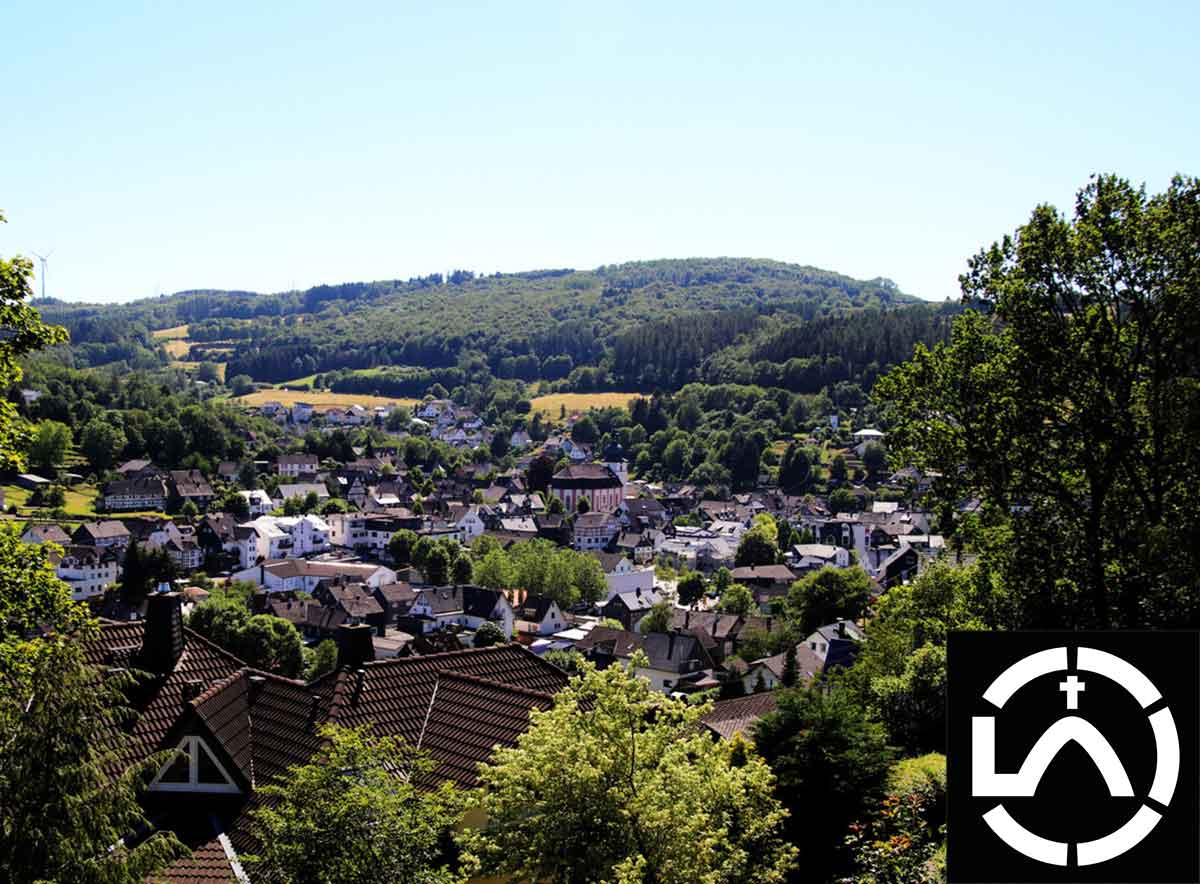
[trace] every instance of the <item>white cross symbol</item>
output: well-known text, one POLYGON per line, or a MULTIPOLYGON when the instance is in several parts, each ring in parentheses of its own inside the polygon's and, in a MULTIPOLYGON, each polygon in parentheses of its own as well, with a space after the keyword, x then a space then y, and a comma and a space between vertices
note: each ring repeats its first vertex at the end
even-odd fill
POLYGON ((1073 674, 1067 677, 1067 679, 1059 684, 1059 690, 1067 694, 1066 703, 1067 710, 1078 710, 1078 694, 1086 689, 1086 683, 1082 682, 1073 674))

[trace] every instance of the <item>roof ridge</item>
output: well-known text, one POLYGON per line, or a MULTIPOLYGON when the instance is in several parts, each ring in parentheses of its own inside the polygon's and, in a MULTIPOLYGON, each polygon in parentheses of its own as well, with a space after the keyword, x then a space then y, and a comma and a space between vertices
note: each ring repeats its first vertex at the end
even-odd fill
POLYGON ((224 678, 216 681, 209 685, 210 686, 189 701, 190 704, 194 709, 211 699, 236 681, 241 679, 249 669, 244 667, 224 678))
MULTIPOLYGON (((184 633, 189 643, 193 640, 198 641, 209 649, 235 663, 239 669, 250 669, 247 663, 226 650, 204 636, 200 633, 192 629, 185 624, 183 628, 184 633)), ((187 650, 186 643, 184 650, 187 650)))
POLYGON ((438 682, 444 677, 461 680, 490 687, 500 688, 507 691, 541 699, 553 700, 554 694, 524 687, 470 673, 453 670, 444 670, 438 673, 438 682))
POLYGON ((459 656, 493 654, 510 647, 524 648, 522 646, 514 644, 493 645, 481 648, 464 648, 452 651, 441 651, 417 656, 399 657, 368 661, 364 662, 364 668, 373 669, 381 669, 394 666, 414 665, 419 662, 435 659, 445 658, 452 655, 459 656))

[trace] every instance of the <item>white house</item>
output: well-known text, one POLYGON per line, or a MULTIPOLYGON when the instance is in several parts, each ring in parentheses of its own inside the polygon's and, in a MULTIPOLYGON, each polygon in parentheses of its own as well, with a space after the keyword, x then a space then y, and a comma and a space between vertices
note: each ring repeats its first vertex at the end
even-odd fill
POLYGON ((511 640, 515 626, 515 618, 513 608, 504 592, 481 587, 460 585, 456 586, 434 587, 421 590, 409 610, 409 616, 423 621, 423 632, 429 632, 455 625, 474 630, 486 622, 493 622, 501 628, 507 640, 511 640))
POLYGON ((293 591, 312 592, 321 581, 340 578, 350 582, 364 583, 372 589, 397 582, 397 573, 393 570, 380 564, 349 562, 323 562, 301 559, 286 559, 279 561, 269 561, 243 569, 232 575, 233 580, 248 581, 270 592, 293 591))
POLYGON ((312 514, 296 517, 281 517, 263 516, 238 526, 237 533, 240 550, 240 562, 243 568, 249 567, 258 561, 299 557, 327 551, 331 546, 329 525, 320 517, 312 514))
POLYGON ((849 551, 842 547, 829 544, 795 544, 791 551, 793 561, 792 566, 797 570, 817 569, 828 565, 841 568, 848 568, 851 563, 849 551))
POLYGON ((654 589, 655 569, 651 567, 638 567, 627 557, 617 553, 592 552, 593 556, 598 559, 604 572, 607 585, 606 603, 610 602, 619 593, 642 591, 647 592, 654 589))
POLYGON ((484 533, 486 527, 482 519, 477 505, 472 505, 460 509, 452 510, 448 523, 459 530, 462 543, 468 544, 484 533))
POLYGON ((279 484, 277 495, 273 502, 276 507, 281 506, 288 500, 295 498, 302 498, 311 493, 315 494, 318 500, 323 502, 328 500, 330 496, 326 487, 322 482, 311 483, 279 484))
POLYGON ((239 491, 238 494, 247 501, 249 512, 249 517, 254 518, 269 514, 274 507, 271 499, 266 491, 259 489, 250 491, 239 491))
POLYGON ((557 603, 549 597, 526 595, 522 601, 514 607, 517 632, 542 636, 552 636, 567 628, 567 621, 557 603))
POLYGON ((61 557, 52 557, 57 577, 69 585, 74 600, 81 601, 98 596, 119 580, 121 572, 119 553, 115 550, 84 546, 71 545, 65 547, 61 557))
POLYGON ((279 476, 289 478, 294 478, 304 475, 315 474, 319 467, 319 460, 316 455, 308 454, 286 454, 279 457, 276 462, 276 471, 279 476))
POLYGON ((864 455, 867 445, 873 442, 878 442, 882 443, 885 434, 877 429, 867 428, 855 432, 853 436, 856 442, 854 449, 855 453, 860 457, 864 455))

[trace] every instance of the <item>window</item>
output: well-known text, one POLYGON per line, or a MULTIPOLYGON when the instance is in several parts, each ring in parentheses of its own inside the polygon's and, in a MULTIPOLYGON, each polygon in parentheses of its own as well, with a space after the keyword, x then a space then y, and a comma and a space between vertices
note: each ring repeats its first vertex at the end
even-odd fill
POLYGON ((165 765, 160 770, 149 787, 151 791, 237 793, 241 791, 224 767, 202 738, 195 736, 187 736, 182 739, 177 748, 181 754, 165 765))

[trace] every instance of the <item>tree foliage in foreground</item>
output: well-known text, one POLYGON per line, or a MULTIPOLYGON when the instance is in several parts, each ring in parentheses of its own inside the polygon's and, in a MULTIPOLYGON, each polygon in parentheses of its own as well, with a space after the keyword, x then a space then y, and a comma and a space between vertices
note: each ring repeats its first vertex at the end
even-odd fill
MULTIPOLYGON (((39 311, 26 303, 32 296, 33 265, 30 259, 18 255, 10 259, 0 258, 0 332, 0 389, 8 389, 21 380, 23 372, 17 362, 22 356, 43 348, 67 342, 67 333, 63 328, 42 323, 39 311)), ((0 402, 0 470, 15 471, 23 467, 30 438, 29 427, 18 417, 15 405, 4 397, 0 402)), ((0 211, 0 223, 5 223, 5 216, 0 211)))
POLYGON ((769 764, 778 782, 778 794, 791 812, 787 822, 787 839, 799 849, 802 871, 791 880, 808 882, 827 881, 848 871, 849 858, 843 842, 853 821, 865 818, 884 797, 892 751, 879 724, 871 722, 852 694, 835 683, 819 682, 808 688, 786 689, 777 695, 778 710, 762 718, 754 731, 755 746, 769 764))
POLYGON ((879 599, 875 616, 867 623, 867 638, 847 676, 848 687, 857 692, 858 700, 887 729, 890 742, 910 753, 945 750, 945 649, 949 631, 1003 628, 1012 617, 1007 608, 1008 598, 995 575, 979 565, 959 566, 936 562, 910 584, 893 587, 879 599))
POLYGON ((44 546, 21 544, 13 526, 0 526, 0 574, 4 580, 0 600, 0 797, 0 866, 6 882, 69 881, 90 884, 137 884, 185 851, 171 833, 159 833, 140 841, 134 836, 148 828, 137 799, 139 791, 169 756, 152 756, 114 776, 122 746, 121 726, 128 712, 124 692, 133 682, 129 675, 104 675, 84 662, 80 642, 93 635, 96 628, 85 607, 72 601, 68 587, 56 578, 44 546))
POLYGON ((945 757, 940 755, 927 755, 898 762, 891 772, 888 794, 868 818, 852 826, 845 844, 852 854, 854 884, 940 884, 945 881, 946 785, 945 757))
POLYGON ((481 766, 479 803, 488 820, 482 829, 467 829, 461 836, 467 868, 473 873, 576 884, 643 884, 761 884, 784 881, 795 860, 795 850, 781 838, 786 813, 774 796, 772 772, 741 742, 716 741, 701 731, 697 720, 704 710, 663 696, 618 665, 601 672, 583 663, 583 673, 557 695, 552 709, 532 713, 532 725, 513 748, 498 749, 491 764, 481 766))
POLYGON ((917 352, 877 384, 875 394, 886 410, 889 446, 899 461, 937 472, 944 534, 952 528, 958 501, 974 496, 986 501, 980 547, 1020 598, 1021 626, 1068 628, 1196 626, 1200 621, 1200 512, 1194 502, 1200 475, 1200 179, 1176 177, 1164 193, 1151 196, 1118 178, 1102 175, 1079 192, 1072 218, 1041 205, 1015 234, 978 253, 961 279, 965 303, 977 307, 956 320, 950 343, 917 352))
POLYGON ((255 880, 280 884, 449 884, 458 880, 443 855, 442 846, 448 843, 448 830, 458 822, 459 801, 448 783, 435 790, 422 790, 414 782, 430 770, 431 762, 399 738, 373 737, 366 730, 324 725, 319 733, 329 743, 308 764, 290 767, 277 783, 261 786, 258 791, 270 802, 253 812, 252 829, 261 847, 259 854, 244 857, 255 880))

